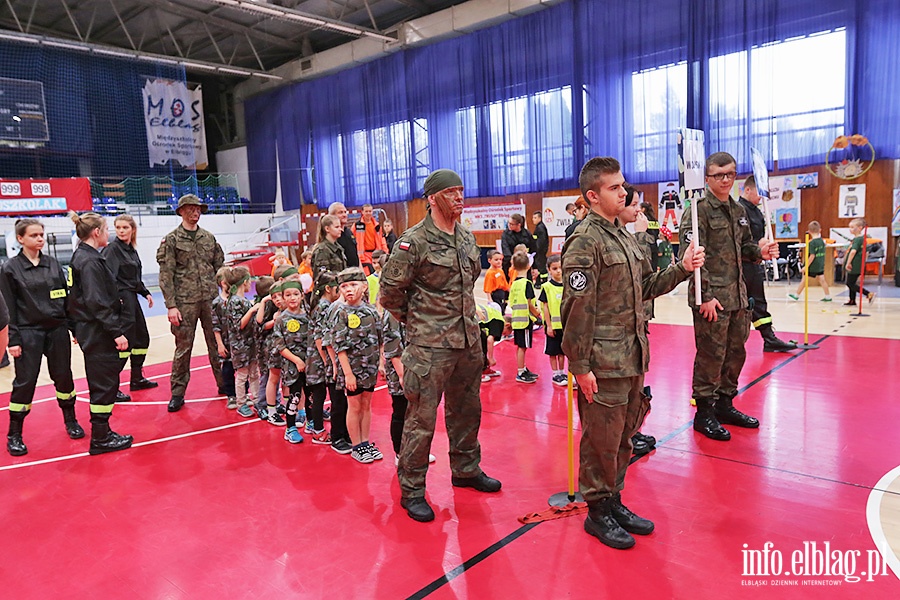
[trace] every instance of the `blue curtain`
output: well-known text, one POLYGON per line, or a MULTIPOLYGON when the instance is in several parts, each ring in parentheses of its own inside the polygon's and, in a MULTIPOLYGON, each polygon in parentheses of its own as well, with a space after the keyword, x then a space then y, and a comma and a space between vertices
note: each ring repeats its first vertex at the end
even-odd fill
MULTIPOLYGON (((248 110, 248 144, 275 134, 286 207, 315 197, 321 207, 338 200, 352 206, 407 200, 419 194, 426 174, 434 168, 452 168, 461 173, 469 195, 487 196, 577 187, 577 172, 587 157, 605 154, 619 157, 628 180, 639 183, 675 179, 675 135, 685 125, 705 130, 707 152, 723 150, 734 154, 742 171, 749 171, 749 148, 753 146, 782 168, 821 163, 833 138, 844 133, 868 134, 881 158, 900 158, 900 2, 877 0, 861 3, 831 0, 640 0, 614 3, 597 0, 572 0, 546 10, 467 35, 420 48, 406 50, 338 74, 290 86, 289 99, 269 102, 276 109, 262 114, 248 110), (820 91, 818 102, 799 101, 798 89, 820 91), (255 127, 271 133, 250 136, 255 127)), ((261 150, 273 161, 274 150, 261 150)))

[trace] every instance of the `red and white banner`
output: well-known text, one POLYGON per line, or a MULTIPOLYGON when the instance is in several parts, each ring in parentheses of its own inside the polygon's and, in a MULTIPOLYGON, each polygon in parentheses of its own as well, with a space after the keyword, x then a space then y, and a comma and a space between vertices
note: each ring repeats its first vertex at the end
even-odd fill
POLYGON ((42 215, 66 213, 70 210, 79 211, 88 211, 92 209, 92 202, 89 179, 85 178, 60 178, 62 179, 28 180, 0 180, 0 215, 42 215))

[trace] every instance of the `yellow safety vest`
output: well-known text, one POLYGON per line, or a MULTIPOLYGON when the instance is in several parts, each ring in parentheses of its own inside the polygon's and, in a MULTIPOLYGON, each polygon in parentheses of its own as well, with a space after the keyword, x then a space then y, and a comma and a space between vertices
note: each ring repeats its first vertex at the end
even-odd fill
POLYGON ((547 300, 547 304, 550 317, 550 324, 553 329, 562 329, 561 316, 561 303, 562 293, 564 286, 560 285, 555 285, 549 281, 541 286, 547 300))
POLYGON ((367 275, 367 279, 369 290, 369 303, 375 306, 377 297, 380 287, 380 280, 379 276, 374 273, 368 276, 367 275))
POLYGON ((526 291, 528 280, 525 278, 518 278, 511 284, 510 291, 509 301, 512 312, 512 329, 526 329, 530 327, 532 323, 531 314, 529 308, 529 301, 526 296, 526 291))

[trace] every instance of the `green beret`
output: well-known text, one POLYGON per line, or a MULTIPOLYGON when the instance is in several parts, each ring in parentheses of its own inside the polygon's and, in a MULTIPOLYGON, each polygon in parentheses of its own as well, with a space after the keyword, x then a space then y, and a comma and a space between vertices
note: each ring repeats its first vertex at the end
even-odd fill
POLYGON ((463 184, 461 178, 455 171, 447 169, 440 169, 431 173, 424 182, 424 198, 448 188, 462 186, 463 184))

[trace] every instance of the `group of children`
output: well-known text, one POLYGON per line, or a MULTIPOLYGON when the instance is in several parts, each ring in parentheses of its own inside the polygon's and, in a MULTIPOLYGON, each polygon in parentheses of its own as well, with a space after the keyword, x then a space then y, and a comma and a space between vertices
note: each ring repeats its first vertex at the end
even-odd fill
MULTIPOLYGON (((843 259, 844 269, 846 274, 849 297, 845 305, 850 306, 855 305, 857 293, 864 295, 870 303, 875 300, 875 292, 860 287, 858 282, 862 272, 862 263, 863 245, 867 243, 863 233, 866 227, 866 219, 857 218, 850 220, 849 229, 854 237, 843 259)), ((832 297, 824 274, 825 266, 826 244, 821 235, 821 224, 817 221, 811 221, 808 226, 808 231, 810 238, 808 253, 809 258, 808 263, 804 268, 805 273, 808 278, 816 280, 822 288, 824 293, 823 302, 832 302, 832 297)), ((791 300, 798 301, 806 286, 806 281, 802 278, 794 294, 789 292, 788 296, 791 300)))
MULTIPOLYGON (((371 401, 382 362, 394 404, 391 433, 394 450, 398 454, 406 403, 402 390, 402 366, 398 360, 405 344, 404 328, 388 313, 379 314, 371 294, 387 256, 373 257, 377 267, 369 279, 360 268, 348 268, 336 273, 326 270, 317 274, 314 288, 306 293, 302 274, 290 264, 278 265, 271 275, 256 280, 256 300, 250 300, 251 274, 245 267, 224 267, 216 274, 221 293, 213 302, 213 318, 218 354, 222 357, 228 409, 235 409, 244 418, 258 417, 275 426, 285 426, 284 440, 295 445, 304 441, 304 433, 310 436, 313 444, 330 445, 338 454, 348 454, 358 462, 369 464, 384 457, 371 438, 371 401), (331 411, 326 410, 326 396, 330 399, 331 411), (325 422, 331 420, 331 429, 326 431, 325 422)), ((305 271, 309 257, 304 255, 300 269, 305 271)))
POLYGON ((503 254, 495 249, 488 253, 489 268, 485 274, 484 291, 492 299, 489 304, 479 307, 478 314, 482 330, 482 338, 486 359, 482 381, 487 382, 500 375, 493 367, 497 363, 493 358, 493 346, 505 326, 511 328, 517 351, 517 369, 516 382, 534 384, 540 376, 526 366, 526 352, 532 345, 532 332, 537 323, 545 328, 545 354, 549 357, 552 370, 552 384, 560 386, 567 386, 566 366, 561 346, 562 330, 560 310, 563 286, 560 254, 554 254, 547 257, 548 279, 543 283, 537 278, 539 293, 535 289, 535 284, 530 277, 531 259, 524 244, 515 247, 508 275, 502 271, 503 254), (506 317, 507 301, 512 313, 506 317))

